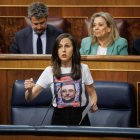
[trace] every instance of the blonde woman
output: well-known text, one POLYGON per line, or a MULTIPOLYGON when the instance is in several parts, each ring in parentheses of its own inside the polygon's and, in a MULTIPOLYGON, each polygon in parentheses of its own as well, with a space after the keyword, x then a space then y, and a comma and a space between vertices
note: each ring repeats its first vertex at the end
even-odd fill
POLYGON ((114 19, 109 13, 105 12, 100 12, 96 13, 91 16, 89 27, 89 36, 85 38, 83 38, 81 42, 81 46, 80 51, 81 55, 128 55, 128 43, 126 39, 121 37, 120 36, 115 22, 114 19))

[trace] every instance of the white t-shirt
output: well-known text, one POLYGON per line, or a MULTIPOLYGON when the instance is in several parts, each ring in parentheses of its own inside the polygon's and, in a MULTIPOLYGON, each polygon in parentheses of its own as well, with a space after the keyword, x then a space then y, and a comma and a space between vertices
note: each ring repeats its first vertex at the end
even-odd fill
POLYGON ((107 51, 107 48, 104 48, 100 46, 98 46, 97 53, 97 55, 106 55, 107 51))
MULTIPOLYGON (((39 78, 36 84, 40 85, 41 87, 46 88, 49 86, 50 86, 52 91, 53 97, 53 98, 55 97, 54 90, 54 82, 53 84, 54 80, 53 81, 54 76, 53 78, 52 67, 50 66, 48 66, 42 73, 39 78)), ((81 106, 85 106, 87 100, 85 94, 85 85, 89 85, 93 84, 93 80, 92 76, 88 67, 89 66, 85 64, 81 64, 82 76, 82 87, 81 102, 81 106)), ((62 74, 66 74, 71 73, 71 68, 69 68, 61 67, 62 74)), ((55 99, 53 102, 53 106, 55 107, 57 106, 56 101, 55 99)))

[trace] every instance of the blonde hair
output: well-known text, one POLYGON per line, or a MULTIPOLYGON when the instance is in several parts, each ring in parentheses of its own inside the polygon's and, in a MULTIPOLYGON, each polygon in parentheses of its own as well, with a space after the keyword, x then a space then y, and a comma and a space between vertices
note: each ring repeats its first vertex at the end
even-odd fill
POLYGON ((120 36, 118 30, 116 23, 114 19, 109 13, 105 12, 97 12, 99 13, 94 13, 91 17, 88 31, 89 35, 89 37, 90 35, 92 39, 92 43, 97 43, 97 39, 93 34, 93 23, 96 17, 100 17, 104 18, 107 24, 107 26, 111 28, 111 32, 109 34, 108 40, 108 44, 106 45, 110 45, 111 44, 120 36))

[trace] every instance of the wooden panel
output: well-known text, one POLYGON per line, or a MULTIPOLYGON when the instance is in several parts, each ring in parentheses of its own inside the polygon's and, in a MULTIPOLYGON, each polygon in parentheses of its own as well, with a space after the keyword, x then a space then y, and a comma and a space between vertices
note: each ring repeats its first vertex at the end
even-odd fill
POLYGON ((7 96, 8 98, 7 85, 8 84, 7 77, 7 70, 1 70, 0 73, 0 81, 1 79, 0 88, 0 123, 3 122, 3 123, 7 123, 8 109, 8 103, 7 96))
MULTIPOLYGON (((82 62, 88 64, 91 70, 97 70, 102 71, 100 70, 109 71, 140 71, 140 56, 109 56, 105 55, 105 56, 93 55, 89 55, 85 56, 83 54, 82 58, 82 62)), ((0 57, 0 69, 12 69, 27 70, 31 69, 38 70, 43 70, 46 66, 50 65, 50 59, 51 55, 34 55, 25 54, 27 55, 21 54, 1 54, 0 57)))
MULTIPOLYGON (((140 7, 140 1, 138 0, 116 0, 102 0, 80 0, 80 4, 78 0, 64 0, 66 1, 58 0, 47 0, 47 2, 44 0, 41 1, 45 3, 48 5, 49 9, 49 16, 51 17, 55 17, 74 16, 86 16, 90 17, 93 13, 100 11, 105 11, 110 13, 114 16, 125 17, 140 17, 140 11, 139 13, 140 7)), ((26 0, 22 1, 16 0, 1 0, 0 3, 0 16, 26 16, 27 14, 27 8, 30 3, 34 1, 30 0, 26 0)))
POLYGON ((127 72, 119 71, 102 71, 104 70, 100 71, 96 70, 91 70, 92 75, 95 80, 106 81, 106 80, 110 81, 114 81, 127 82, 127 72))
POLYGON ((16 32, 22 29, 26 26, 26 21, 25 23, 24 17, 10 18, 2 18, 4 17, 0 18, 0 23, 3 23, 0 26, 0 44, 1 48, 0 48, 2 53, 10 52, 9 51, 10 45, 12 44, 13 40, 13 38, 16 32))
MULTIPOLYGON (((77 17, 86 16, 90 17, 93 13, 101 11, 105 11, 110 13, 112 16, 117 17, 140 17, 140 11, 139 13, 140 7, 140 5, 138 8, 137 5, 133 7, 133 6, 128 7, 122 6, 118 7, 120 8, 113 6, 108 7, 104 6, 102 6, 96 7, 98 6, 94 5, 90 7, 83 6, 79 7, 64 6, 56 7, 49 7, 49 17, 63 17, 70 16, 74 17, 75 16, 77 17)), ((11 5, 7 6, 1 6, 0 4, 0 16, 27 16, 27 6, 14 6, 12 7, 11 5)))
MULTIPOLYGON (((140 1, 138 0, 122 0, 124 1, 120 0, 110 0, 112 1, 108 0, 102 0, 104 1, 100 0, 101 1, 93 0, 80 0, 80 4, 79 1, 75 0, 64 0, 66 1, 58 0, 47 0, 47 4, 50 5, 75 5, 75 6, 80 5, 139 5, 140 3, 140 1)), ((34 1, 31 0, 26 0, 22 1, 16 0, 3 0, 3 1, 1 0, 0 3, 0 5, 27 5, 31 3, 32 2, 34 1)), ((42 2, 46 2, 46 0, 41 0, 42 2)))

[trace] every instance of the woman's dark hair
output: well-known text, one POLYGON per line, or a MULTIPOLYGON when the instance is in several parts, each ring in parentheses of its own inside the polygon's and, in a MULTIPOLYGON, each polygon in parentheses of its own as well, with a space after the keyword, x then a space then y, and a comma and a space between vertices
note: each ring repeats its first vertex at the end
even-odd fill
POLYGON ((70 40, 72 43, 73 49, 72 62, 71 75, 74 80, 76 80, 80 78, 81 76, 81 58, 79 50, 79 48, 76 41, 72 35, 68 33, 62 33, 64 34, 60 34, 57 38, 56 41, 52 50, 52 54, 51 58, 53 69, 53 73, 55 77, 59 79, 61 76, 61 60, 59 59, 58 52, 59 45, 61 40, 65 38, 71 39, 70 40))

